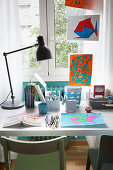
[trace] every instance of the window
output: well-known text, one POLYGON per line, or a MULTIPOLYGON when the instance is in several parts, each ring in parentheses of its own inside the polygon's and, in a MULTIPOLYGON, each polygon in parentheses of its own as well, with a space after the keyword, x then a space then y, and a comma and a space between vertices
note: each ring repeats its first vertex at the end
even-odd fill
MULTIPOLYGON (((36 40, 37 37, 36 36, 40 34, 40 25, 39 8, 39 0, 31 0, 33 1, 27 0, 28 1, 23 0, 19 0, 19 17, 20 21, 21 39, 21 43, 22 47, 23 47, 34 44, 36 40)), ((35 50, 33 47, 32 49, 23 51, 23 62, 22 64, 23 68, 35 68, 40 66, 40 63, 38 62, 36 62, 35 54, 35 50)))
POLYGON ((23 52, 23 70, 24 80, 28 81, 32 75, 36 72, 42 76, 44 76, 44 80, 49 80, 49 76, 51 81, 52 80, 68 80, 68 57, 69 53, 82 53, 83 51, 83 42, 81 41, 68 41, 66 32, 67 28, 67 19, 69 15, 73 16, 76 15, 80 15, 84 14, 84 10, 75 8, 67 7, 63 4, 65 4, 65 0, 18 0, 19 2, 20 23, 21 33, 21 39, 22 45, 23 47, 28 46, 35 43, 36 39, 36 38, 39 34, 44 36, 44 38, 45 42, 50 49, 52 53, 53 59, 52 59, 48 61, 36 62, 35 55, 35 48, 28 50, 23 52))
POLYGON ((82 53, 83 51, 83 42, 81 41, 71 41, 67 40, 67 20, 68 16, 82 15, 86 12, 84 11, 86 10, 69 7, 67 7, 63 4, 65 4, 65 0, 52 0, 48 1, 48 7, 50 6, 52 14, 53 13, 55 14, 53 15, 48 14, 48 20, 49 28, 48 32, 49 38, 49 46, 52 50, 53 56, 54 56, 53 60, 50 60, 49 63, 49 71, 50 75, 58 76, 60 80, 64 80, 68 80, 68 57, 69 53, 82 53), (61 76, 61 79, 60 78, 61 76))

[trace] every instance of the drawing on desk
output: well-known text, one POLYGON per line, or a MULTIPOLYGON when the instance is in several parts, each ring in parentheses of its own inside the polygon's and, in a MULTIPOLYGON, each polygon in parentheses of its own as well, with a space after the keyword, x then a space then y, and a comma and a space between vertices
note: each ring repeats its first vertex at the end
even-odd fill
POLYGON ((72 127, 76 126, 74 127, 79 126, 94 126, 101 125, 105 125, 105 122, 104 121, 101 113, 61 113, 61 127, 72 127))
POLYGON ((41 117, 39 116, 29 114, 25 112, 23 113, 11 116, 8 117, 4 125, 2 126, 5 127, 17 127, 22 125, 27 126, 41 126, 42 124, 41 117))

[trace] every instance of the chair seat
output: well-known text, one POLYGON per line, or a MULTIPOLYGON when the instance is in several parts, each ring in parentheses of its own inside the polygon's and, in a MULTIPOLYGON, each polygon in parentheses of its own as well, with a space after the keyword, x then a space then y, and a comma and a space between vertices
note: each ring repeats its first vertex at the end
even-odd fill
POLYGON ((102 170, 113 170, 113 163, 106 163, 102 165, 102 170))
POLYGON ((88 151, 90 158, 92 164, 93 170, 96 170, 97 166, 98 156, 98 150, 99 152, 98 148, 92 148, 94 149, 89 149, 88 151))
POLYGON ((30 155, 18 154, 15 164, 15 166, 14 170, 45 170, 43 169, 48 170, 59 170, 60 168, 59 152, 54 152, 54 153, 39 155, 30 155))
POLYGON ((15 164, 15 170, 65 170, 66 166, 65 152, 64 151, 65 145, 67 145, 68 139, 66 136, 62 136, 57 138, 44 141, 33 142, 25 141, 21 141, 15 140, 5 137, 0 137, 0 143, 2 144, 4 153, 5 162, 5 166, 6 170, 10 170, 10 159, 9 150, 18 154, 17 157, 15 164))

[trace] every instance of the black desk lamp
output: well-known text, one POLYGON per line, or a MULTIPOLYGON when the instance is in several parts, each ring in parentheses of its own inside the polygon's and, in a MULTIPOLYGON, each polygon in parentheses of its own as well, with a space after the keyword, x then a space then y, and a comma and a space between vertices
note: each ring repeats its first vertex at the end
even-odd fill
POLYGON ((10 86, 11 94, 11 100, 13 101, 8 101, 4 102, 1 106, 3 107, 1 108, 8 109, 16 109, 20 108, 24 106, 24 103, 20 101, 16 101, 14 100, 15 96, 14 97, 13 90, 11 80, 9 70, 7 59, 7 55, 13 53, 27 49, 38 46, 36 53, 36 60, 38 61, 51 59, 52 57, 51 53, 48 47, 46 46, 45 45, 44 41, 43 36, 38 36, 37 39, 38 43, 31 46, 30 46, 23 48, 13 51, 6 53, 4 51, 3 55, 5 56, 5 60, 7 69, 8 77, 10 86))

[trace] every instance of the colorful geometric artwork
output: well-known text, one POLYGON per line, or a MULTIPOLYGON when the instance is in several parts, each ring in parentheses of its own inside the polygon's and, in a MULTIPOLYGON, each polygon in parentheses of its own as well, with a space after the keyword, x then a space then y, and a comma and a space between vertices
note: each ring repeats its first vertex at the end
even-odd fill
POLYGON ((102 8, 102 0, 65 0, 65 6, 73 7, 78 8, 88 9, 93 10, 98 10, 102 8))
POLYGON ((104 125, 105 127, 105 123, 104 121, 101 113, 61 113, 61 127, 73 127, 82 126, 80 127, 85 126, 91 126, 104 125))
POLYGON ((69 80, 69 85, 84 86, 91 86, 91 82, 92 70, 92 58, 93 58, 92 54, 71 54, 70 57, 70 65, 69 80))
POLYGON ((76 38, 89 38, 95 31, 95 33, 97 37, 97 20, 96 22, 95 29, 93 26, 91 21, 91 17, 82 21, 80 21, 78 25, 74 31, 79 37, 76 38))
POLYGON ((99 20, 100 16, 99 15, 95 15, 91 16, 88 15, 84 16, 79 16, 75 17, 71 16, 68 17, 68 24, 67 39, 70 40, 89 40, 98 41, 99 37, 99 20))
POLYGON ((76 7, 77 8, 81 8, 85 9, 85 0, 65 0, 65 6, 76 7))

